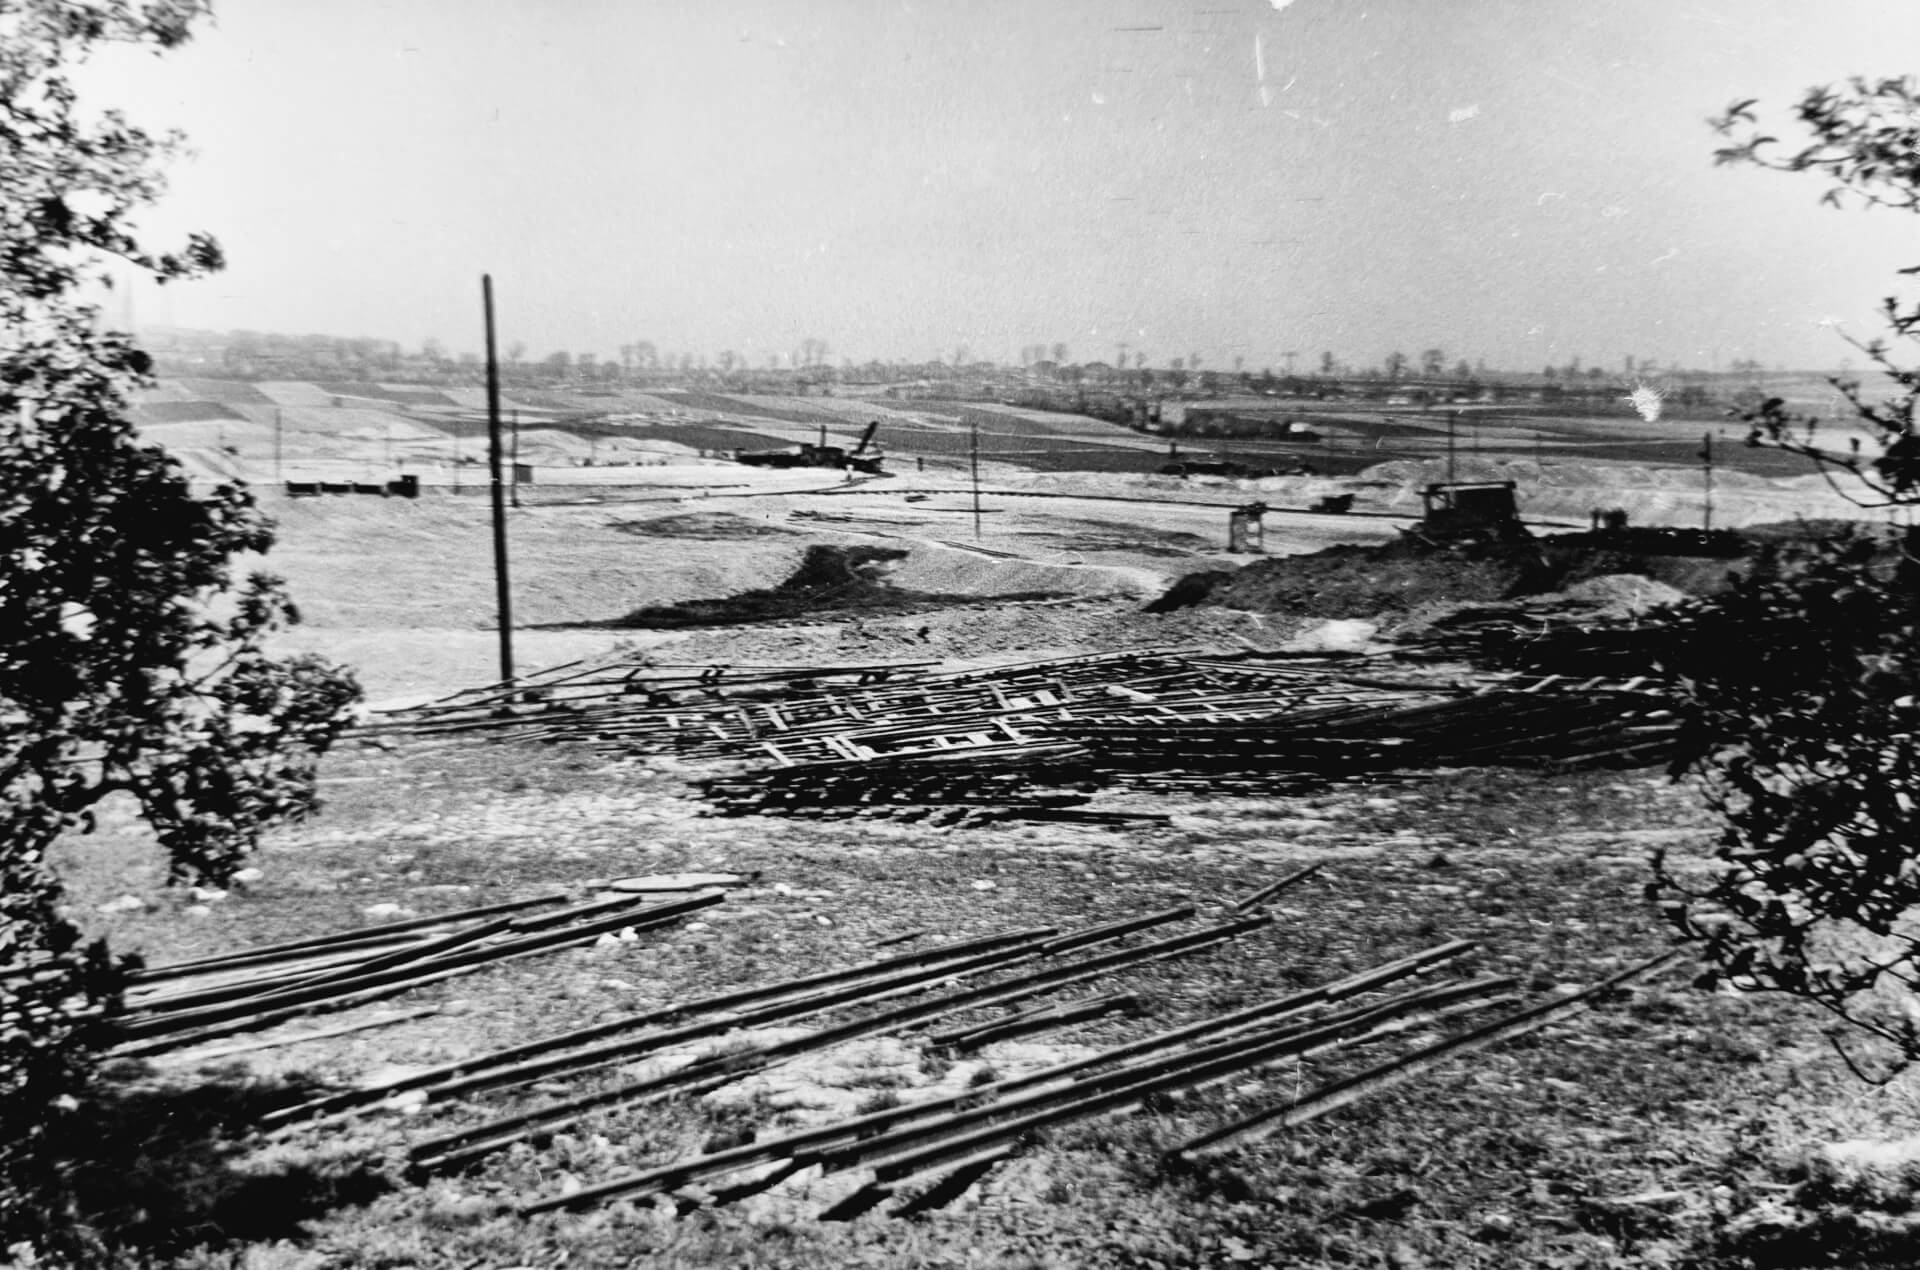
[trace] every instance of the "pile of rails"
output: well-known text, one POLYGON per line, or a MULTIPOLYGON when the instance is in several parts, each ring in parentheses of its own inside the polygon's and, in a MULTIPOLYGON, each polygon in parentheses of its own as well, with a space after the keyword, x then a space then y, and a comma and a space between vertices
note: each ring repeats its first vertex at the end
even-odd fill
POLYGON ((1516 604, 1472 606, 1439 621, 1416 638, 1401 637, 1400 654, 1409 660, 1459 662, 1517 671, 1547 671, 1562 675, 1622 677, 1654 673, 1663 665, 1672 665, 1688 651, 1691 632, 1686 607, 1653 614, 1622 616, 1582 616, 1564 609, 1543 609, 1516 604))
MULTIPOLYGON (((266 1117, 268 1129, 331 1121, 385 1107, 436 1107, 491 1092, 620 1073, 641 1060, 656 1059, 657 1070, 569 1099, 534 1107, 416 1143, 411 1153, 416 1174, 461 1170, 510 1145, 545 1135, 592 1112, 705 1092, 804 1053, 871 1036, 893 1035, 1088 984, 1106 985, 1117 973, 1205 951, 1268 925, 1270 916, 1247 911, 1279 889, 1314 872, 1308 868, 1252 898, 1229 919, 1182 934, 1091 955, 1086 951, 1195 917, 1190 905, 1068 932, 1041 927, 945 944, 841 969, 744 988, 631 1015, 287 1107, 266 1117), (741 1043, 738 1037, 823 1016, 836 1020, 816 1030, 774 1041, 741 1043), (687 1047, 734 1035, 706 1054, 687 1056, 687 1047)), ((1050 1027, 1130 1007, 1128 1000, 1108 994, 1091 1002, 971 1023, 943 1039, 956 1046, 984 1043, 984 1039, 1050 1027)))
MULTIPOLYGON (((1007 1037, 1143 1012, 1146 993, 1128 982, 1159 963, 1225 948, 1268 927, 1263 905, 1316 871, 1309 867, 1247 895, 1213 920, 1171 936, 1162 929, 1198 917, 1190 905, 1063 933, 1051 928, 1007 932, 667 1006, 286 1106, 265 1116, 268 1132, 295 1132, 380 1110, 405 1111, 409 1126, 442 1110, 465 1114, 409 1144, 410 1173, 418 1180, 471 1171, 503 1151, 575 1131, 601 1114, 706 1093, 796 1058, 871 1036, 915 1037, 927 1049, 952 1055, 1007 1037), (533 1089, 549 1099, 475 1120, 471 1100, 533 1089), (1048 1000, 1076 988, 1093 995, 1048 1000)), ((689 1205, 724 1204, 758 1193, 808 1169, 852 1175, 823 1216, 845 1219, 899 1197, 898 1215, 945 1203, 1049 1128, 1131 1112, 1173 1093, 1198 1090, 1273 1066, 1390 1041, 1515 1002, 1518 986, 1509 976, 1479 976, 1413 986, 1412 982, 1459 965, 1477 946, 1470 940, 1450 940, 1323 984, 1132 1039, 1035 1070, 611 1177, 522 1205, 524 1213, 664 1195, 689 1205)), ((1307 1120, 1419 1075, 1450 1059, 1524 1034, 1579 1006, 1620 978, 1507 1014, 1212 1128, 1169 1149, 1170 1163, 1187 1162, 1307 1120)))
POLYGON ((1518 764, 1642 764, 1665 757, 1675 729, 1663 693, 1649 681, 1471 672, 1462 667, 1409 666, 1395 659, 1149 649, 941 672, 920 663, 841 668, 678 667, 629 662, 562 668, 512 690, 495 687, 387 719, 377 726, 428 736, 489 731, 740 768, 703 782, 704 792, 726 813, 885 817, 948 824, 1007 818, 1113 823, 1142 816, 1086 806, 1095 792, 1156 793, 1185 789, 1272 794, 1439 766, 1518 764))
MULTIPOLYGON (((1357 1000, 1464 956, 1474 945, 1458 940, 1317 987, 1113 1047, 1024 1075, 678 1161, 524 1203, 522 1214, 591 1207, 614 1200, 671 1197, 684 1208, 723 1205, 752 1196, 808 1171, 854 1174, 861 1182, 819 1215, 828 1220, 849 1220, 900 1197, 889 1216, 908 1216, 950 1203, 998 1165, 1027 1149, 1035 1134, 1072 1123, 1134 1112, 1158 1098, 1204 1089, 1274 1065, 1359 1048, 1514 1001, 1512 978, 1489 976, 1357 1000)), ((1302 1124, 1424 1074, 1450 1060, 1528 1034, 1674 959, 1671 955, 1638 965, 1589 988, 1525 1008, 1405 1053, 1215 1127, 1164 1152, 1164 1162, 1175 1169, 1302 1124)))
POLYGON ((134 974, 122 1011, 111 1020, 118 1057, 149 1057, 265 1028, 302 1016, 353 1008, 509 960, 664 926, 724 899, 721 891, 710 890, 663 900, 649 894, 623 894, 568 905, 565 894, 552 894, 438 915, 414 918, 224 955, 142 969, 134 974))

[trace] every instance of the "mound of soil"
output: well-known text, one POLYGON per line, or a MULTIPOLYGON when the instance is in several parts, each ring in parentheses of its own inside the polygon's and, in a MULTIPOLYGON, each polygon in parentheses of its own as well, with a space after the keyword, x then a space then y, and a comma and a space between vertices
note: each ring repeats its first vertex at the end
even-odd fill
POLYGON ((1460 543, 1442 547, 1412 536, 1373 546, 1344 545, 1309 554, 1260 560, 1234 571, 1186 575, 1147 608, 1151 612, 1165 612, 1195 604, 1211 604, 1258 612, 1279 612, 1326 618, 1368 618, 1408 612, 1437 602, 1491 602, 1539 588, 1548 567, 1537 543, 1530 541, 1460 543))
POLYGON ((1322 618, 1369 618, 1404 615, 1436 604, 1486 604, 1560 591, 1599 578, 1633 575, 1690 596, 1720 592, 1759 544, 1744 533, 1629 528, 1504 541, 1471 540, 1440 543, 1415 535, 1379 545, 1344 545, 1309 554, 1261 560, 1235 571, 1185 575, 1147 609, 1161 613, 1197 604, 1219 605, 1257 612, 1282 612, 1322 618))
MULTIPOLYGON (((908 557, 906 550, 864 545, 816 545, 809 547, 797 570, 777 586, 748 591, 733 596, 638 608, 613 624, 629 628, 656 629, 793 621, 824 613, 900 613, 978 603, 980 596, 917 591, 894 586, 886 578, 887 567, 908 557)), ((995 602, 1057 598, 1058 592, 1026 592, 993 596, 995 602)))

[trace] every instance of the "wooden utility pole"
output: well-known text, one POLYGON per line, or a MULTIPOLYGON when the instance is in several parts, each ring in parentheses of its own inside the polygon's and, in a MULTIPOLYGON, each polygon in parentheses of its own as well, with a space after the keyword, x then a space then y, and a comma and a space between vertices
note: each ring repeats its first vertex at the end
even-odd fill
POLYGON ((979 439, 978 424, 975 420, 970 426, 970 462, 973 508, 973 517, 976 542, 982 538, 979 472, 979 439))
POLYGON ((487 391, 493 544, 495 564, 499 639, 500 680, 510 688, 515 681, 512 641, 512 623, 502 459, 502 433, 499 400, 499 383, 493 297, 490 274, 482 277, 487 373, 487 391))
POLYGON ((511 413, 511 453, 510 458, 512 474, 511 488, 512 504, 517 510, 521 505, 519 493, 520 475, 520 431, 517 407, 511 413))
POLYGON ((1712 531, 1713 494, 1713 465, 1712 432, 1703 435, 1703 447, 1700 456, 1703 461, 1704 479, 1704 516, 1703 527, 1706 532, 1712 531))

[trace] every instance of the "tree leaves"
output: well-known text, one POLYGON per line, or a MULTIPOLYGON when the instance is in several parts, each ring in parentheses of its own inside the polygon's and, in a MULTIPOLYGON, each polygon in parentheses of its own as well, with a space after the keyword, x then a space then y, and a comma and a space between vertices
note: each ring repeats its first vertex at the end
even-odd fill
POLYGON ((1693 609, 1674 671, 1684 707, 1690 767, 1723 823, 1718 866, 1705 884, 1682 883, 1660 863, 1655 889, 1672 926, 1704 947, 1716 981, 1803 996, 1919 1055, 1904 1005, 1920 967, 1911 915, 1920 910, 1920 876, 1911 849, 1920 838, 1920 805, 1910 794, 1920 776, 1920 736, 1911 702, 1920 683, 1920 649, 1914 645, 1920 602, 1908 556, 1920 543, 1849 533, 1802 548, 1773 548, 1724 596, 1693 609))
POLYGON ((219 267, 219 246, 198 233, 175 251, 149 252, 136 240, 127 219, 163 188, 157 166, 180 142, 147 134, 114 113, 84 118, 63 70, 103 40, 177 45, 206 6, 195 0, 13 0, 0 27, 0 969, 0 1169, 0 1246, 25 1236, 63 1237, 56 1147, 60 1120, 87 1075, 124 975, 101 943, 86 944, 61 910, 61 888, 45 857, 54 839, 85 824, 91 805, 119 790, 137 797, 178 879, 224 882, 270 824, 311 812, 315 763, 345 724, 359 691, 345 672, 312 659, 274 660, 263 651, 265 638, 294 619, 279 581, 261 574, 234 585, 233 558, 269 549, 272 528, 245 489, 227 485, 200 496, 164 450, 141 443, 128 418, 129 394, 145 384, 151 360, 73 296, 115 256, 167 281, 219 267))

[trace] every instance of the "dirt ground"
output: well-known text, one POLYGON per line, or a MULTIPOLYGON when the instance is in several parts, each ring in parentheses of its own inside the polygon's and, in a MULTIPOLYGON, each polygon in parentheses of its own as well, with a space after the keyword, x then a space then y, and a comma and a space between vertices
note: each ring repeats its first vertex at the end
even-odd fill
MULTIPOLYGON (((1257 500, 1275 509, 1264 518, 1264 555, 1281 556, 1394 540, 1419 517, 1419 488, 1440 473, 1432 464, 1386 464, 1356 480, 1293 476, 1252 481, 1032 472, 990 464, 976 511, 971 485, 951 475, 913 473, 845 484, 835 474, 711 464, 625 471, 622 486, 543 486, 510 511, 508 539, 517 665, 551 665, 620 647, 685 639, 717 656, 723 650, 703 636, 590 630, 639 607, 730 595, 777 584, 814 544, 869 544, 907 550, 890 579, 903 589, 984 597, 1033 592, 1087 597, 1089 607, 1023 613, 1038 626, 1030 638, 989 617, 991 646, 1067 649, 1094 638, 1103 646, 1136 638, 1155 643, 1185 627, 1134 618, 1126 602, 1148 600, 1188 573, 1239 568, 1262 557, 1226 551, 1229 511, 1257 500), (1289 510, 1342 490, 1357 495, 1353 515, 1327 515, 1289 510)), ((442 693, 499 677, 490 514, 486 498, 474 486, 465 494, 429 489, 420 499, 264 497, 282 532, 268 567, 288 579, 306 620, 281 646, 330 654, 355 666, 375 701, 442 693)), ((1485 456, 1461 463, 1462 479, 1514 479, 1527 517, 1580 528, 1594 509, 1623 507, 1637 524, 1698 525, 1704 497, 1696 472, 1599 463, 1538 465, 1529 459, 1485 456)), ((1813 478, 1783 481, 1728 473, 1715 491, 1716 526, 1858 513, 1813 478)), ((1201 638, 1267 638, 1273 619, 1213 615, 1201 638)), ((754 656, 820 643, 821 635, 743 635, 754 656)), ((847 636, 852 646, 901 642, 882 624, 847 636)))
MULTIPOLYGON (((1908 1077, 1874 1090, 1851 1080, 1809 1016, 1785 1005, 1694 993, 1682 968, 1621 992, 1536 1038, 1494 1049, 1191 1176, 1157 1166, 1168 1145, 1360 1067, 1357 1059, 1298 1061, 1116 1119, 1040 1134, 954 1203, 910 1219, 817 1220, 835 1184, 808 1176, 739 1207, 622 1206, 575 1216, 518 1218, 511 1205, 749 1136, 1025 1070, 1137 1035, 1147 1024, 1114 1018, 944 1062, 919 1038, 887 1038, 648 1112, 609 1112, 466 1176, 415 1184, 398 1167, 411 1136, 499 1113, 506 1103, 392 1115, 262 1142, 223 1128, 192 1144, 193 1174, 158 1156, 113 1202, 171 1215, 145 1247, 156 1263, 206 1270, 568 1265, 1605 1267, 1896 1264, 1917 1245, 1892 1214, 1850 1212, 1839 1243, 1815 1237, 1841 1218, 1791 1206, 1806 1154, 1824 1141, 1920 1129, 1920 1088, 1908 1077)), ((1151 825, 1002 825, 976 829, 710 815, 682 766, 577 747, 444 739, 345 744, 322 771, 323 814, 270 837, 247 886, 212 900, 166 889, 160 862, 122 811, 62 850, 77 910, 119 946, 163 962, 361 925, 374 913, 442 911, 557 888, 589 896, 610 878, 683 869, 759 874, 703 919, 624 945, 534 959, 399 998, 433 1013, 342 1036, 301 1040, 301 1023, 246 1052, 170 1063, 134 1076, 161 1099, 271 1099, 295 1088, 342 1087, 733 986, 870 959, 883 941, 1101 922, 1191 902, 1210 914, 1302 862, 1326 866, 1259 937, 1139 976, 1155 1028, 1205 1016, 1459 936, 1479 941, 1475 972, 1510 974, 1530 1002, 1592 982, 1667 946, 1642 892, 1650 849, 1704 860, 1714 831, 1695 795, 1656 772, 1452 772, 1284 797, 1156 797, 1151 825)), ((1211 607, 1148 615, 1143 604, 1181 575, 1250 562, 1224 551, 1227 509, 1258 499, 1284 507, 1350 488, 1363 515, 1269 515, 1268 554, 1396 539, 1425 470, 1383 471, 1364 481, 1179 482, 1165 478, 990 472, 975 536, 972 489, 950 477, 906 476, 849 487, 796 473, 685 465, 652 484, 550 491, 510 515, 516 653, 525 667, 626 649, 685 665, 955 664, 1145 646, 1286 648, 1321 619, 1211 607), (600 626, 640 606, 734 594, 779 583, 814 544, 903 548, 888 577, 900 586, 981 600, 937 611, 666 632, 600 626)), ((285 576, 307 619, 282 644, 352 665, 375 701, 432 696, 498 678, 490 525, 484 499, 433 491, 419 499, 274 499, 281 543, 265 564, 285 576)), ((1585 502, 1686 519, 1700 508, 1682 477, 1590 463, 1579 475, 1534 472, 1527 497, 1585 524, 1585 502)), ((1831 510, 1809 488, 1771 481, 1729 495, 1762 520, 1831 510)))

